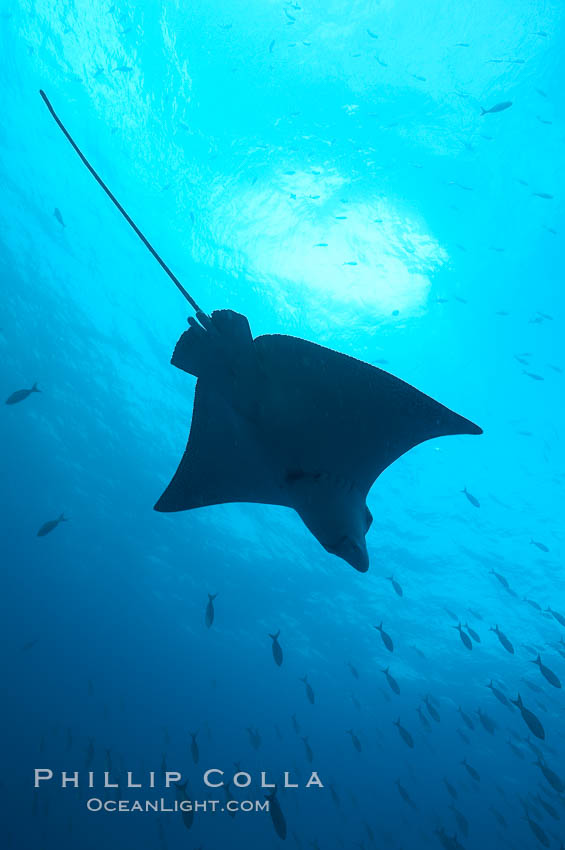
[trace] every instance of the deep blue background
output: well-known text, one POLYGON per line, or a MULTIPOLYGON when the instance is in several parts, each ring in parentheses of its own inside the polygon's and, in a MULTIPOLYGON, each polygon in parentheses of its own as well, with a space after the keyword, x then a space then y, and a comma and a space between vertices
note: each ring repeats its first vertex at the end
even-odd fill
MULTIPOLYGON (((435 829, 457 830, 443 776, 454 784, 470 826, 465 848, 537 847, 520 802, 539 790, 565 816, 523 741, 524 761, 511 754, 507 738, 528 733, 518 713, 502 707, 486 687, 491 678, 514 699, 518 691, 546 726, 548 763, 563 775, 562 692, 551 688, 530 663, 533 647, 564 678, 563 627, 522 600, 526 597, 565 613, 563 562, 563 161, 564 7, 556 0, 297 2, 110 3, 90 0, 1 2, 0 236, 1 268, 0 395, 38 383, 43 393, 0 411, 1 448, 3 725, 3 845, 16 848, 161 847, 156 815, 89 816, 76 795, 49 787, 33 799, 32 768, 83 769, 89 736, 94 738, 96 770, 105 770, 107 747, 117 770, 159 769, 164 752, 170 768, 185 769, 202 798, 199 767, 308 770, 304 750, 289 721, 295 712, 314 752, 314 766, 341 794, 339 810, 325 790, 281 794, 289 828, 304 848, 371 847, 367 822, 379 848, 440 847, 435 829), (78 161, 38 98, 44 87, 81 146, 204 309, 229 307, 247 314, 254 334, 280 332, 302 336, 380 365, 483 426, 485 436, 448 438, 420 446, 385 471, 369 496, 371 572, 362 576, 323 551, 292 512, 269 506, 233 505, 168 516, 151 511, 183 452, 189 426, 194 381, 168 365, 173 345, 186 324, 187 306, 78 161), (459 703, 471 714, 480 706, 500 727, 492 737, 478 724, 468 746, 460 739, 459 703), (436 698, 442 721, 426 733, 415 711, 427 692, 436 698), (480 632, 482 644, 466 651, 445 608, 480 632), (267 633, 280 628, 285 661, 276 669, 267 633), (37 539, 39 525, 65 511, 72 521, 37 539), (214 628, 203 625, 207 592, 218 592, 214 628), (517 648, 511 657, 488 628, 498 622, 517 648), (391 658, 372 626, 382 620, 396 644, 391 658), (189 730, 199 729, 201 763, 191 766, 189 730), (416 739, 411 752, 391 723, 399 717, 416 739), (389 661, 402 693, 394 696, 380 671, 389 661), (482 774, 479 790, 459 763, 464 755, 482 774), (260 728, 263 748, 251 750, 245 727, 260 728), (308 672, 317 705, 308 704, 299 678, 308 672), (415 812, 397 794, 398 778, 419 807, 415 812), (481 117, 481 110, 508 99, 511 109, 481 117), (400 600, 386 578, 393 573, 405 589, 400 600), (345 729, 357 732, 364 750, 357 754, 345 729), (505 591, 490 570, 505 575, 515 596, 505 591), (478 510, 460 492, 465 486, 481 501, 478 510), (499 828, 490 807, 504 813, 508 828, 499 828)), ((188 834, 177 815, 160 818, 167 847, 279 847, 268 816, 202 816, 188 834)), ((528 810, 558 849, 563 827, 538 805, 528 810)))

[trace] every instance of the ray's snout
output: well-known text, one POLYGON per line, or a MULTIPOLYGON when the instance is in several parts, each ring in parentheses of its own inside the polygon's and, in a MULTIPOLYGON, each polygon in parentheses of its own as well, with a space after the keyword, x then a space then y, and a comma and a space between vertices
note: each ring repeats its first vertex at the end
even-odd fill
POLYGON ((346 536, 335 546, 331 547, 326 546, 326 550, 343 559, 359 572, 366 572, 369 567, 369 558, 365 541, 358 542, 346 536))

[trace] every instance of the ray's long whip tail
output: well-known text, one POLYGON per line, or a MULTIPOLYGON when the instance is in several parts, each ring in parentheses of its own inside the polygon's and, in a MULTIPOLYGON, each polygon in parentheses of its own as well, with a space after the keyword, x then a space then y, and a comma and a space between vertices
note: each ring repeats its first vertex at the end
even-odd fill
POLYGON ((50 101, 44 91, 40 89, 40 94, 50 113, 57 124, 86 167, 135 232, 137 235, 197 314, 206 315, 184 287, 176 276, 160 256, 123 207, 86 158, 56 113, 50 101))

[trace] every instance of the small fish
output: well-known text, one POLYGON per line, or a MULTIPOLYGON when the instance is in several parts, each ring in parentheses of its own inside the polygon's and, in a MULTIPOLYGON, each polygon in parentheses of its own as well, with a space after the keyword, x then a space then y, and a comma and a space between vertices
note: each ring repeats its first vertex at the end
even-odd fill
POLYGON ((427 82, 427 78, 423 76, 415 74, 412 74, 412 77, 417 80, 421 82, 427 82))
POLYGON ((307 675, 299 680, 305 684, 306 695, 308 700, 311 704, 315 704, 315 695, 313 690, 310 684, 307 679, 307 675))
POLYGON ((426 707, 429 714, 435 722, 439 723, 441 720, 439 713, 432 703, 428 694, 424 699, 424 703, 426 707))
POLYGON ((502 101, 489 108, 485 109, 481 107, 481 116, 488 114, 498 113, 506 110, 512 106, 512 101, 502 101))
POLYGON ((299 735, 301 730, 295 714, 294 713, 291 717, 293 728, 296 734, 299 735))
POLYGON ((538 791, 535 797, 537 801, 551 817, 555 820, 560 820, 560 816, 556 809, 552 805, 542 798, 538 791))
POLYGON ((524 374, 532 379, 536 381, 544 381, 544 377, 540 375, 537 373, 533 373, 526 370, 523 370, 523 374, 524 374))
POLYGON ((356 266, 358 262, 354 261, 346 261, 342 264, 344 265, 351 266, 356 266))
POLYGON ((470 740, 468 736, 461 730, 457 728, 457 732, 461 738, 466 744, 470 744, 470 740))
POLYGON ((474 507, 479 508, 480 508, 480 503, 478 499, 465 488, 461 491, 465 496, 466 496, 468 500, 474 507))
POLYGON ((132 67, 127 65, 121 65, 112 70, 115 72, 128 73, 132 71, 132 67))
POLYGON ((275 40, 272 40, 269 45, 269 53, 271 53, 272 54, 274 46, 275 46, 275 40))
POLYGON ((261 746, 261 736, 258 729, 253 729, 252 727, 248 727, 246 730, 248 734, 251 745, 255 750, 259 750, 261 746))
POLYGON ((401 784, 398 778, 395 783, 397 786, 400 795, 404 801, 414 809, 418 809, 414 801, 413 801, 405 787, 401 784))
POLYGON ((38 393, 42 392, 38 388, 36 382, 30 389, 24 389, 13 392, 6 400, 5 403, 7 405, 12 405, 23 402, 26 399, 33 393, 38 393))
POLYGON ((333 783, 332 782, 329 786, 330 793, 335 806, 338 808, 340 807, 341 803, 339 796, 337 792, 333 783))
POLYGON ((476 782, 480 782, 480 776, 477 770, 473 767, 464 759, 460 762, 465 766, 466 769, 469 774, 476 782))
POLYGON ((66 226, 61 213, 59 209, 55 207, 53 215, 56 219, 60 225, 64 228, 66 227, 66 226))
POLYGON ((389 672, 389 666, 387 668, 381 671, 385 676, 388 684, 391 689, 394 693, 398 695, 400 694, 400 690, 399 686, 397 682, 394 678, 389 672))
POLYGON ((21 652, 28 651, 34 647, 38 642, 40 638, 36 638, 29 641, 22 646, 21 648, 21 652))
POLYGON ((358 680, 359 678, 359 673, 357 669, 352 663, 348 661, 347 664, 354 678, 358 680))
POLYGON ((497 688, 493 684, 492 679, 487 686, 492 692, 498 701, 506 707, 510 707, 510 703, 506 696, 497 688))
POLYGON ((306 758, 309 763, 313 763, 313 752, 309 743, 307 735, 302 738, 304 745, 305 750, 306 758))
POLYGON ((281 840, 286 840, 287 828, 284 816, 276 797, 277 788, 275 787, 271 794, 265 795, 265 799, 270 802, 269 811, 275 832, 281 840))
POLYGON ((491 806, 490 811, 492 812, 500 826, 504 827, 505 829, 507 826, 507 822, 503 815, 495 808, 491 806))
POLYGON ((471 45, 470 44, 466 42, 459 42, 455 44, 456 47, 467 48, 471 45))
POLYGON ((565 626, 565 617, 548 606, 545 610, 550 613, 560 624, 560 625, 565 626))
POLYGON ((541 613, 542 609, 541 605, 534 600, 526 599, 528 598, 524 597, 523 600, 524 601, 536 610, 540 611, 541 613))
POLYGON ((37 537, 43 537, 52 532, 61 522, 65 522, 70 521, 62 514, 56 519, 48 521, 41 526, 37 533, 37 537))
POLYGON ((391 583, 396 594, 401 597, 403 596, 403 590, 399 583, 395 580, 393 576, 389 576, 391 577, 387 577, 387 578, 391 583))
POLYGON ((199 748, 196 739, 198 732, 190 732, 191 738, 191 754, 194 764, 198 764, 199 760, 199 748))
POLYGON ((272 652, 274 660, 276 665, 280 667, 283 661, 283 653, 278 639, 280 635, 280 629, 274 634, 269 634, 269 636, 272 640, 272 652))
POLYGON ((507 742, 508 745, 511 749, 515 756, 522 760, 526 759, 525 758, 524 754, 516 745, 513 741, 509 738, 507 742))
POLYGON ((315 244, 314 247, 328 247, 328 243, 321 242, 315 244))
POLYGON ((418 706, 417 711, 418 714, 421 722, 424 727, 427 731, 431 731, 431 725, 422 710, 421 706, 418 706))
POLYGON ((554 196, 548 193, 544 192, 533 192, 532 195, 541 199, 550 200, 554 199, 554 196))
POLYGON ((458 626, 453 626, 453 628, 459 631, 460 636, 461 640, 464 645, 468 650, 472 650, 473 646, 472 647, 472 642, 469 636, 462 629, 461 623, 459 623, 458 626))
POLYGON ((499 640, 502 645, 510 654, 514 654, 514 648, 512 644, 503 632, 499 628, 497 624, 494 628, 490 627, 489 631, 495 632, 499 640))
POLYGON ((414 748, 414 741, 411 735, 401 724, 399 719, 392 724, 397 727, 400 735, 402 739, 407 746, 412 749, 414 748))
POLYGON ((554 672, 543 664, 541 660, 540 654, 538 654, 536 659, 529 662, 535 664, 539 667, 540 671, 544 677, 553 687, 558 688, 562 687, 560 680, 554 672))
POLYGON ((354 747, 358 752, 362 752, 362 747, 359 739, 351 729, 350 730, 346 730, 346 734, 350 734, 352 742, 354 747))
POLYGON ((543 727, 536 715, 524 706, 520 694, 518 694, 517 700, 511 702, 518 707, 524 721, 532 733, 541 740, 545 740, 545 732, 543 727))
POLYGON ((466 627, 468 633, 472 639, 475 643, 481 643, 481 639, 477 632, 468 625, 468 623, 465 623, 465 629, 466 627))
POLYGON ((458 706, 458 711, 462 718, 465 723, 469 729, 474 730, 475 727, 473 722, 469 715, 464 712, 461 707, 462 706, 458 706))
POLYGON ((510 590, 510 587, 507 579, 502 575, 497 572, 493 569, 491 569, 489 574, 493 574, 495 577, 499 582, 506 590, 510 590))
POLYGON ((459 830, 462 832, 464 836, 468 836, 469 829, 469 825, 466 817, 452 804, 449 807, 454 814, 456 819, 459 830))
POLYGON ((366 29, 367 33, 370 37, 374 39, 378 39, 378 34, 375 33, 369 29, 366 29))
POLYGON ((482 712, 480 707, 477 712, 482 726, 489 734, 493 735, 495 732, 497 727, 494 721, 487 714, 482 712))
POLYGON ((214 621, 215 611, 213 603, 218 594, 208 594, 208 600, 205 611, 205 624, 207 628, 211 627, 214 621))
POLYGON ((382 621, 379 626, 373 627, 380 632, 383 643, 389 652, 393 653, 394 649, 394 645, 391 637, 383 630, 382 621))
MULTIPOLYGON (((181 809, 183 823, 186 829, 190 830, 194 821, 194 812, 192 807, 187 807, 183 806, 181 809)), ((175 784, 175 795, 178 802, 188 801, 190 799, 187 793, 187 782, 175 784)))
POLYGON ((444 777, 443 780, 448 792, 453 799, 458 799, 458 793, 455 787, 444 777))
POLYGON ((549 783, 554 790, 561 794, 565 789, 565 784, 561 778, 548 766, 543 757, 538 755, 535 765, 539 767, 548 783, 549 783))
POLYGON ((526 806, 524 806, 526 819, 529 825, 532 832, 536 838, 544 847, 549 848, 550 846, 550 841, 547 835, 541 826, 537 822, 532 820, 529 814, 528 810, 526 806))

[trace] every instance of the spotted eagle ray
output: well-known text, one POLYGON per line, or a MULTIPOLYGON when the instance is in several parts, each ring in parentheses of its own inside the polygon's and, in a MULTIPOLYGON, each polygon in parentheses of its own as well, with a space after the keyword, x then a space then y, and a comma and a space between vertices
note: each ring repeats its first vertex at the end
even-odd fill
POLYGON ((362 573, 370 566, 365 538, 373 519, 365 501, 374 482, 387 467, 414 446, 438 436, 483 433, 479 427, 388 372, 312 342, 286 335, 263 335, 254 339, 246 317, 230 310, 219 310, 207 315, 185 289, 88 162, 56 114, 44 92, 40 92, 47 107, 80 158, 195 311, 174 350, 171 364, 197 378, 191 427, 187 447, 172 480, 154 507, 159 512, 173 512, 233 502, 263 503, 293 508, 326 551, 339 557, 362 573))

